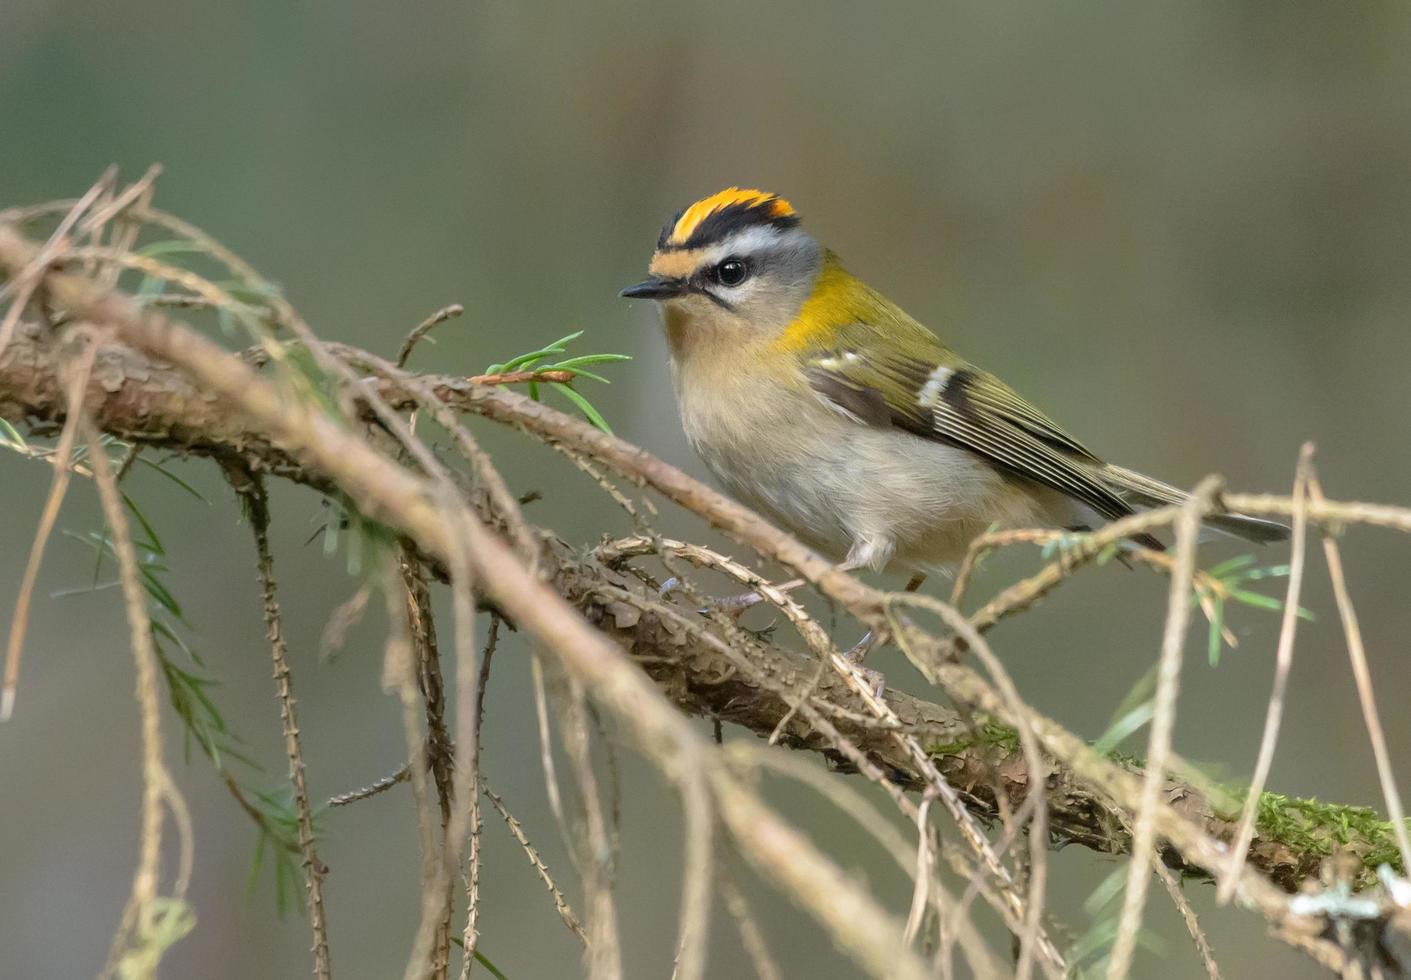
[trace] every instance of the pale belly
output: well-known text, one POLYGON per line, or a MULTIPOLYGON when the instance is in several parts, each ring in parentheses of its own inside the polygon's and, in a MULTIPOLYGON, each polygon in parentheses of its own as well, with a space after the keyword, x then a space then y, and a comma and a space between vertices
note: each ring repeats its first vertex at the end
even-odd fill
POLYGON ((940 571, 962 559, 972 540, 992 527, 1071 526, 1076 520, 1071 502, 1053 491, 1006 477, 968 451, 899 431, 869 428, 818 405, 809 405, 801 414, 766 413, 768 421, 741 433, 741 420, 699 417, 685 427, 692 446, 730 494, 837 561, 851 559, 856 565, 912 572, 940 571))

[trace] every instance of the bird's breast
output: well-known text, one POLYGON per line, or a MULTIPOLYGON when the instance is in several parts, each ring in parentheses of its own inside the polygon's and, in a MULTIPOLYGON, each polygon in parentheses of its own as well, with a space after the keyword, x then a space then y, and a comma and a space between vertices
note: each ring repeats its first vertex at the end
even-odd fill
POLYGON ((807 390, 795 390, 761 376, 721 378, 707 388, 692 384, 693 374, 677 375, 684 431, 693 449, 731 495, 838 561, 859 538, 892 541, 898 567, 929 570, 959 560, 972 539, 996 522, 1006 526, 1053 525, 1052 503, 1035 487, 1012 480, 969 451, 895 429, 874 428, 849 419, 824 406, 807 390))

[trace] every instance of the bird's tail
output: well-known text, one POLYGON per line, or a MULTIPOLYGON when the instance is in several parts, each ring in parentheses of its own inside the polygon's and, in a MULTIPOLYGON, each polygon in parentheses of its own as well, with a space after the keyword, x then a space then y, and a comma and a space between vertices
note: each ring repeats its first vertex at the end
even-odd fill
MULTIPOLYGON (((1183 503, 1189 495, 1174 487, 1125 468, 1107 463, 1097 474, 1112 489, 1132 504, 1151 507, 1183 503)), ((1221 532, 1256 543, 1268 543, 1288 539, 1289 527, 1277 522, 1239 514, 1210 514, 1204 520, 1205 525, 1221 532)))

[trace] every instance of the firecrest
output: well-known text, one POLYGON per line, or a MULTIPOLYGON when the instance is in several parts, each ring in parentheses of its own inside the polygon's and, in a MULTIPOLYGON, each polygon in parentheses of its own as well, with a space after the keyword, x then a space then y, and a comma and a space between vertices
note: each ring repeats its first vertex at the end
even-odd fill
MULTIPOLYGON (((1137 508, 1182 502, 1187 495, 1172 486, 1104 461, 997 378, 963 360, 927 329, 853 274, 802 227, 794 207, 773 193, 732 187, 690 205, 666 223, 644 280, 621 291, 622 297, 654 299, 661 305, 682 424, 691 446, 731 494, 849 568, 889 568, 919 576, 958 562, 973 539, 993 526, 1087 529, 1130 514, 1137 508)), ((1285 526, 1229 512, 1208 517, 1209 526, 1256 542, 1286 538, 1285 526)), ((1142 534, 1138 542, 1160 549, 1159 541, 1142 534)))

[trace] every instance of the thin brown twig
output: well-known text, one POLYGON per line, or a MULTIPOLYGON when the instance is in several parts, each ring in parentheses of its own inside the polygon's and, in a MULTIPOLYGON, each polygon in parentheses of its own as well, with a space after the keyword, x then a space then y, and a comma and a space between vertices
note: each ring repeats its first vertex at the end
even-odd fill
POLYGON ((700 980, 705 974, 706 949, 709 933, 714 857, 715 820, 709 791, 699 773, 683 773, 679 781, 683 805, 685 846, 681 906, 674 976, 677 980, 700 980))
POLYGON ((621 949, 613 891, 613 869, 609 862, 610 852, 599 792, 589 749, 584 690, 570 678, 558 700, 561 720, 560 735, 576 781, 579 806, 583 823, 585 846, 580 871, 586 896, 589 935, 588 974, 592 980, 615 980, 622 976, 621 949))
POLYGON ((750 959, 758 980, 783 980, 777 964, 769 951, 759 924, 725 861, 717 861, 716 874, 726 911, 735 923, 741 939, 741 943, 750 959))
POLYGON ((903 934, 903 942, 907 945, 913 944, 920 929, 925 913, 930 906, 929 888, 933 856, 930 851, 931 829, 929 822, 930 805, 935 798, 935 792, 928 787, 918 808, 917 831, 917 850, 913 875, 914 885, 910 908, 903 934))
POLYGON ((511 834, 521 846, 531 864, 549 892, 557 912, 567 928, 587 947, 589 941, 587 934, 550 873, 542 858, 524 833, 519 821, 507 810, 501 798, 486 785, 483 790, 485 795, 505 822, 511 834))
MULTIPOLYGON (((149 206, 155 189, 155 182, 164 170, 161 164, 152 164, 143 175, 118 194, 110 194, 110 200, 95 208, 84 218, 78 234, 96 237, 109 222, 118 217, 125 217, 123 233, 114 236, 114 244, 124 250, 130 249, 141 226, 141 221, 123 213, 130 208, 140 209, 149 206)), ((109 287, 115 284, 113 280, 99 279, 109 287)))
POLYGON ((322 880, 327 869, 317 854, 312 813, 288 660, 268 532, 270 520, 267 495, 261 476, 247 472, 238 483, 232 478, 232 484, 245 499, 256 546, 258 579, 261 587, 263 611, 271 653, 274 677, 297 820, 298 841, 304 870, 308 907, 313 935, 314 974, 322 980, 331 978, 331 962, 322 880))
MULTIPOLYGON (((1322 534, 1325 558, 1342 624, 1365 726, 1369 736, 1388 816, 1398 844, 1403 869, 1411 869, 1411 837, 1408 833, 1404 809, 1394 775, 1383 727, 1380 721, 1372 679, 1358 619, 1348 588, 1336 536, 1325 528, 1322 534)), ((1308 491, 1313 504, 1322 505, 1325 501, 1320 482, 1310 461, 1308 468, 1308 491)))
MULTIPOLYGON (((1019 980, 1027 980, 1032 969, 1035 949, 1039 949, 1053 966, 1061 967, 1062 960, 1046 947, 1053 945, 1042 932, 1043 899, 1046 885, 1048 832, 1045 793, 1048 768, 1032 726, 1022 709, 1023 702, 1009 674, 977 628, 955 607, 912 591, 889 594, 886 608, 899 644, 911 656, 909 634, 892 615, 896 605, 924 608, 936 614, 982 663, 1000 694, 1015 709, 1014 714, 1019 721, 1016 730, 1028 770, 1028 792, 1025 801, 1029 814, 1030 874, 1019 941, 1016 975, 1019 980)), ((1014 821, 1014 833, 1020 824, 1014 821)))
POLYGON ((480 733, 484 723, 485 699, 492 659, 497 648, 501 619, 492 613, 485 643, 481 653, 478 679, 476 685, 474 782, 470 790, 470 837, 468 867, 466 878, 467 900, 466 922, 462 936, 463 958, 460 980, 468 980, 474 961, 479 936, 478 919, 480 908, 479 890, 483 825, 480 798, 484 781, 479 765, 482 743, 480 733))
MULTIPOLYGON (((440 859, 440 839, 433 829, 428 781, 430 763, 418 720, 417 670, 414 650, 404 603, 399 601, 400 578, 389 559, 383 571, 383 592, 388 622, 388 632, 383 660, 382 685, 384 690, 397 696, 401 707, 401 718, 417 820, 418 853, 420 857, 420 877, 424 890, 435 877, 440 859)), ((424 936, 419 927, 404 975, 405 980, 417 980, 424 975, 430 952, 431 937, 424 936)))
POLYGON ((449 819, 452 802, 451 770, 454 764, 451 741, 445 722, 446 705, 438 639, 430 588, 420 561, 409 546, 404 545, 399 550, 397 560, 400 570, 408 629, 416 654, 419 687, 424 703, 427 733, 425 747, 436 789, 443 830, 449 819))
MULTIPOLYGON (((438 970, 444 953, 449 972, 449 929, 452 884, 464 848, 473 813, 472 798, 479 780, 479 711, 481 703, 475 634, 475 615, 474 584, 468 558, 463 546, 453 548, 450 557, 451 583, 456 661, 457 741, 459 748, 451 791, 451 816, 445 826, 441 860, 433 887, 428 887, 427 898, 440 904, 435 917, 438 938, 444 930, 446 946, 435 951, 438 970)), ((446 513, 453 519, 464 519, 455 501, 448 499, 445 504, 446 513)), ((458 534, 454 540, 460 542, 464 538, 458 534)))
POLYGON ((194 854, 188 809, 166 766, 163 755, 158 680, 161 670, 126 513, 112 469, 95 428, 88 422, 80 405, 75 414, 89 446, 95 481, 118 568, 130 632, 130 642, 136 664, 136 691, 141 717, 143 791, 139 856, 123 926, 115 936, 108 964, 136 976, 155 973, 165 945, 154 936, 159 920, 166 914, 158 907, 164 804, 171 810, 180 838, 181 858, 172 896, 179 903, 183 902, 194 854))
POLYGON ((738 781, 725 778, 721 769, 713 768, 711 774, 721 818, 752 864, 788 888, 871 975, 899 980, 922 980, 930 973, 913 951, 901 944, 903 926, 855 887, 843 870, 816 849, 790 824, 775 817, 756 795, 746 791, 738 781))
POLYGON ((1047 595, 1082 566, 1094 560, 1108 547, 1138 534, 1171 524, 1179 512, 1179 506, 1171 505, 1138 513, 1113 522, 1095 531, 1084 534, 1069 548, 1061 552, 1058 558, 1037 573, 1008 587, 970 616, 970 620, 981 633, 986 632, 1004 618, 1025 610, 1047 595))
POLYGON ((1197 915, 1182 891, 1180 880, 1159 860, 1153 860, 1152 865, 1158 878, 1162 883, 1181 916, 1194 943, 1206 973, 1208 980, 1220 980, 1221 975, 1207 936, 1200 924, 1197 915))
POLYGON ((68 248, 67 235, 77 221, 101 196, 109 191, 117 175, 117 167, 110 166, 79 200, 75 202, 48 239, 22 267, 12 271, 10 282, 0 286, 0 301, 12 290, 14 294, 4 318, 0 322, 0 352, 4 351, 12 340, 21 315, 45 279, 50 264, 68 248))
POLYGON ((502 385, 541 382, 569 383, 575 379, 577 373, 570 369, 539 369, 475 375, 467 379, 473 383, 487 385, 502 385))
MULTIPOLYGON (((950 603, 958 609, 973 574, 983 557, 992 551, 1018 544, 1033 544, 1046 545, 1053 542, 1078 541, 1077 533, 1052 529, 1020 528, 987 533, 973 540, 954 582, 950 603)), ((1229 590, 1226 584, 1198 568, 1194 574, 1194 587, 1197 599, 1207 620, 1213 623, 1217 620, 1214 598, 1228 598, 1229 590)), ((1123 560, 1139 563, 1169 575, 1175 566, 1170 554, 1129 543, 1122 553, 1123 560)), ((1227 627, 1221 626, 1221 637, 1230 648, 1238 648, 1238 637, 1227 627)), ((1077 570, 1078 564, 1064 570, 1070 573, 1077 570)))
MULTIPOLYGON (((725 748, 725 756, 728 763, 746 772, 765 769, 784 775, 808 786, 853 820, 860 828, 873 837, 903 873, 910 875, 917 870, 913 850, 893 824, 854 786, 796 758, 743 741, 736 741, 725 748)), ((953 920, 953 928, 973 973, 979 977, 998 977, 1005 972, 969 918, 956 904, 943 883, 932 871, 933 879, 927 886, 930 904, 953 920)), ((911 820, 919 822, 919 807, 913 807, 911 820)))
POLYGON ((395 363, 398 368, 404 367, 417 343, 425 337, 435 327, 447 321, 461 316, 464 312, 464 306, 455 302, 434 312, 409 332, 399 350, 395 363))
MULTIPOLYGON (((345 367, 344 362, 357 363, 374 371, 384 378, 392 378, 417 395, 419 403, 430 410, 433 418, 455 437, 460 452, 471 464, 475 484, 487 494, 495 517, 522 557, 535 569, 539 556, 539 544, 523 517, 518 500, 509 490, 502 477, 453 409, 442 400, 431 386, 418 377, 407 373, 381 358, 337 344, 324 345, 330 353, 338 358, 340 367, 345 367)), ((377 396, 379 419, 386 410, 384 398, 377 396)), ((393 416, 407 438, 411 438, 399 417, 393 416)), ((433 461, 434 470, 427 471, 444 475, 445 470, 433 461)), ((425 454, 424 448, 419 448, 416 457, 420 462, 425 454)), ((417 447, 421 447, 421 442, 413 440, 417 447)))
POLYGON ((1256 813, 1274 758, 1293 656, 1299 606, 1306 556, 1307 524, 1307 491, 1314 444, 1306 442, 1300 452, 1293 489, 1294 505, 1291 549, 1288 580, 1276 653, 1276 666, 1254 773, 1246 795, 1228 865, 1220 875, 1216 901, 1223 906, 1232 898, 1253 837, 1256 813))
POLYGON ((96 343, 90 343, 83 351, 68 380, 67 391, 67 417, 51 461, 54 467, 50 490, 44 504, 19 589, 8 637, 3 685, 0 689, 0 722, 8 720, 12 715, 16 699, 20 666, 33 594, 42 560, 70 482, 71 465, 84 395, 96 355, 96 343))
POLYGON ((449 876, 443 868, 446 848, 450 846, 449 826, 453 805, 452 769, 455 764, 445 721, 445 698, 438 640, 429 586, 420 562, 409 545, 399 547, 398 563, 400 567, 409 633, 416 655, 418 679, 426 721, 425 753, 436 790, 442 834, 442 861, 437 862, 435 874, 423 882, 422 918, 415 947, 420 950, 424 944, 428 950, 430 975, 433 980, 446 980, 449 970, 450 923, 449 876), (425 938, 421 934, 422 929, 431 931, 425 938))
MULTIPOLYGON (((142 229, 142 222, 125 213, 129 207, 144 207, 150 205, 155 191, 155 182, 163 170, 161 164, 154 164, 137 180, 107 202, 94 209, 84 221, 80 230, 89 234, 95 243, 101 244, 102 232, 109 222, 116 220, 111 236, 111 246, 121 251, 131 251, 142 229)), ((115 287, 120 276, 120 269, 112 265, 97 274, 96 281, 109 288, 115 287)))
POLYGON ((638 535, 618 539, 599 546, 594 552, 601 560, 610 563, 632 555, 658 554, 679 556, 695 565, 719 571, 746 586, 779 609, 792 624, 819 660, 819 666, 811 682, 800 691, 790 710, 780 719, 769 739, 770 744, 775 744, 804 701, 812 696, 822 678, 832 666, 832 657, 838 653, 836 647, 826 633, 797 600, 740 563, 706 547, 665 538, 638 535))
POLYGON ((1117 935, 1109 958, 1107 974, 1109 980, 1127 980, 1146 897, 1151 861, 1157 835, 1156 816, 1162 804, 1160 797, 1175 719, 1183 649, 1188 629, 1190 606, 1189 598, 1197 550, 1197 538, 1202 518, 1209 512, 1220 489, 1219 478, 1207 477, 1195 488, 1188 501, 1181 505, 1174 525, 1176 565, 1171 578, 1148 747, 1141 797, 1135 812, 1132 853, 1117 935))
POLYGON ((622 787, 615 740, 609 731, 605 720, 591 700, 588 704, 589 715, 598 744, 602 747, 607 780, 607 800, 610 861, 615 867, 619 861, 621 853, 621 829, 622 787))
POLYGON ((531 677, 541 761, 541 771, 544 775, 546 797, 562 842, 576 871, 583 875, 582 863, 572 837, 563 805, 556 765, 553 752, 553 745, 548 714, 548 698, 543 665, 539 657, 533 656, 530 661, 531 677))
POLYGON ((405 763, 393 773, 376 781, 368 786, 332 797, 328 800, 326 805, 330 807, 339 807, 348 805, 383 793, 400 783, 408 781, 410 777, 410 764, 405 763))

